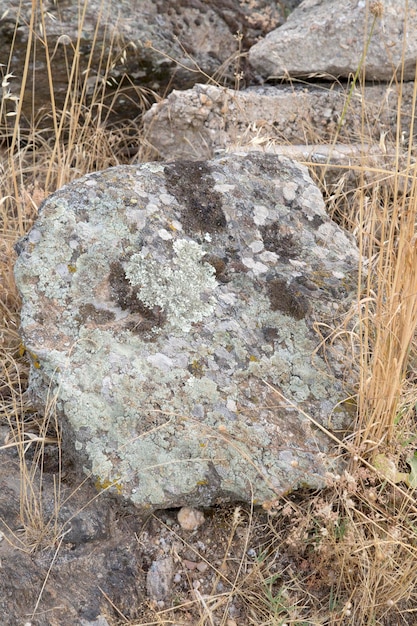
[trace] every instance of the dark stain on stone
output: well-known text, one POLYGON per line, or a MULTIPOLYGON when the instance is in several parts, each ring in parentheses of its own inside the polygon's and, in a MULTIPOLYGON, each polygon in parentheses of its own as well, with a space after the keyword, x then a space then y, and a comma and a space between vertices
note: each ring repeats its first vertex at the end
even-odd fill
POLYGON ((139 301, 137 297, 138 289, 133 287, 132 286, 126 277, 122 263, 119 261, 113 261, 110 265, 109 280, 111 296, 114 301, 124 310, 128 310, 132 312, 138 311, 138 305, 139 301))
POLYGON ((277 161, 275 155, 263 153, 252 152, 246 155, 247 171, 251 173, 251 175, 261 175, 261 177, 267 180, 273 180, 277 175, 278 170, 277 165, 277 161))
POLYGON ((322 219, 319 215, 315 215, 312 221, 313 226, 316 230, 317 229, 323 224, 324 224, 324 219, 322 219))
POLYGON ((276 253, 280 256, 280 260, 285 261, 289 259, 296 258, 301 252, 301 247, 294 237, 294 234, 287 228, 281 225, 277 221, 270 224, 259 228, 263 241, 266 250, 276 253))
POLYGON ((224 283, 230 281, 230 277, 228 276, 227 269, 227 259, 218 256, 213 254, 206 254, 202 259, 202 261, 209 264, 214 268, 215 272, 215 276, 218 281, 224 283))
POLYGON ((144 313, 143 319, 139 321, 130 319, 125 325, 125 328, 133 333, 141 336, 142 340, 147 341, 154 341, 157 335, 153 331, 158 328, 160 328, 165 324, 166 318, 165 314, 154 310, 159 308, 155 307, 151 310, 142 304, 144 313))
POLYGON ((110 311, 96 308, 92 303, 87 303, 80 306, 78 315, 76 319, 83 324, 91 322, 97 325, 107 324, 108 323, 114 321, 115 317, 114 313, 110 311))
POLYGON ((151 322, 153 327, 161 327, 165 324, 166 320, 166 315, 160 306, 155 306, 150 308, 137 297, 137 310, 141 315, 143 319, 143 322, 148 322, 148 327, 151 322))
POLYGON ((308 276, 298 276, 294 279, 293 284, 296 283, 304 293, 308 295, 314 293, 312 292, 317 292, 318 287, 317 286, 317 285, 312 282, 308 276))
POLYGON ((306 298, 297 287, 297 285, 288 285, 284 279, 280 278, 275 278, 267 282, 267 288, 272 310, 275 311, 280 311, 286 315, 290 316, 297 320, 303 319, 309 311, 309 305, 306 298))
POLYGON ((265 327, 261 329, 265 340, 268 342, 273 344, 273 343, 279 339, 279 336, 278 329, 274 327, 265 327))
POLYGON ((202 161, 182 161, 167 165, 164 169, 166 180, 167 191, 176 198, 182 210, 182 221, 185 232, 189 235, 199 232, 215 233, 224 230, 226 226, 226 218, 222 208, 222 197, 220 193, 214 190, 215 182, 206 163, 202 161))

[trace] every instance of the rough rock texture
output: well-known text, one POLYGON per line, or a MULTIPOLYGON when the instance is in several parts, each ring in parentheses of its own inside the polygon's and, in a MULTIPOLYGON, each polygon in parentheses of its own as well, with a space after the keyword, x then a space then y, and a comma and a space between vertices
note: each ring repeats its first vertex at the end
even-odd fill
POLYGON ((147 576, 147 593, 150 599, 156 602, 165 602, 170 599, 172 585, 172 581, 174 573, 174 562, 171 556, 154 561, 148 571, 147 576))
POLYGON ((415 75, 415 67, 417 56, 417 41, 415 35, 417 27, 417 11, 414 3, 406 0, 386 0, 382 2, 370 2, 363 0, 304 0, 291 14, 286 23, 268 34, 264 39, 253 46, 249 53, 249 61, 259 74, 266 78, 275 78, 292 76, 317 76, 346 77, 355 73, 358 67, 374 21, 375 23, 366 58, 366 80, 390 81, 396 70, 400 70, 404 46, 404 80, 413 80, 415 75), (377 18, 370 10, 373 5, 378 13, 377 5, 382 5, 382 15, 377 18))
MULTIPOLYGON (((2 450, 0 469, 0 625, 5 626, 22 626, 29 623, 34 626, 109 626, 100 612, 108 612, 108 603, 102 592, 108 594, 124 614, 132 619, 137 617, 139 608, 146 600, 146 589, 143 571, 154 560, 138 544, 134 534, 140 530, 139 520, 129 520, 128 527, 120 522, 120 506, 116 512, 111 501, 102 494, 98 497, 94 486, 87 482, 72 489, 62 479, 57 489, 57 467, 54 476, 45 463, 41 477, 39 472, 33 475, 30 490, 26 483, 21 483, 23 473, 15 449, 2 450), (25 507, 21 505, 23 492, 26 496, 25 507)), ((5 427, 0 429, 1 442, 5 440, 5 427)), ((47 455, 49 446, 44 450, 47 455)))
MULTIPOLYGON (((261 148, 269 143, 286 144, 314 144, 333 141, 348 95, 345 90, 335 87, 330 90, 321 87, 299 88, 264 86, 239 91, 199 84, 184 92, 174 90, 165 100, 153 105, 143 118, 145 135, 148 143, 157 155, 165 160, 211 158, 215 150, 251 144, 261 148)), ((387 144, 395 142, 398 94, 392 86, 379 85, 365 88, 365 98, 360 90, 354 93, 344 116, 344 121, 339 134, 339 140, 350 145, 355 143, 362 144, 362 140, 378 143, 382 136, 387 144), (366 127, 367 136, 363 138, 362 113, 362 100, 364 101, 365 117, 369 121, 366 127)), ((413 93, 413 83, 402 86, 402 121, 405 141, 409 132, 413 93)))
POLYGON ((327 437, 313 427, 299 408, 327 426, 345 424, 348 417, 342 407, 331 413, 343 396, 340 365, 334 357, 331 372, 320 355, 312 356, 319 342, 312 326, 317 319, 331 322, 355 293, 358 254, 354 244, 325 214, 322 198, 304 168, 276 155, 242 154, 207 162, 148 163, 141 166, 120 167, 87 176, 53 194, 43 205, 37 222, 18 247, 20 255, 16 264, 16 278, 23 300, 21 320, 23 340, 33 360, 30 388, 39 403, 57 411, 62 419, 64 454, 93 475, 97 488, 108 488, 143 509, 207 505, 230 500, 265 502, 302 485, 319 487, 334 458, 327 437), (270 385, 277 387, 294 405, 285 405, 270 385))
MULTIPOLYGON (((202 0, 121 0, 116 4, 111 0, 90 0, 79 3, 68 0, 44 0, 41 13, 38 2, 34 24, 34 38, 38 38, 36 46, 36 61, 28 73, 26 96, 23 102, 23 112, 30 120, 34 109, 37 113, 45 107, 44 115, 38 115, 36 124, 44 126, 52 124, 46 114, 50 109, 50 94, 45 49, 41 42, 47 40, 49 54, 53 59, 51 66, 55 101, 58 108, 62 106, 68 89, 70 69, 76 49, 80 76, 88 70, 86 104, 94 91, 100 90, 106 63, 111 69, 104 104, 112 107, 111 119, 132 118, 141 112, 140 88, 147 88, 164 93, 167 88, 186 88, 213 75, 219 80, 235 81, 234 71, 245 70, 245 59, 236 60, 239 44, 236 38, 238 30, 242 35, 241 47, 243 53, 261 37, 284 21, 284 6, 271 0, 254 0, 249 3, 242 0, 216 0, 209 2, 202 0), (118 95, 114 98, 116 88, 120 88, 118 95)), ((13 44, 13 51, 7 71, 13 73, 9 87, 14 95, 19 95, 20 83, 27 49, 32 6, 31 0, 0 0, 0 62, 6 64, 13 44)), ((70 90, 81 89, 80 84, 76 83, 70 90)))

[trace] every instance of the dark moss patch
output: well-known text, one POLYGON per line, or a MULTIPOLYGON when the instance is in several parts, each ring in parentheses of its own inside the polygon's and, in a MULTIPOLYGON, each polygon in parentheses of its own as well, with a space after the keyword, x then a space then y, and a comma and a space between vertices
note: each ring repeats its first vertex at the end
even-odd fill
POLYGON ((312 221, 312 223, 315 229, 318 229, 323 223, 324 225, 324 219, 319 216, 320 215, 315 215, 312 221))
POLYGON ((288 285, 284 279, 280 278, 274 278, 267 283, 267 288, 272 310, 275 311, 280 311, 286 315, 290 316, 297 320, 304 319, 309 310, 309 305, 307 300, 305 297, 297 287, 297 285, 288 285))
POLYGON ((211 254, 207 254, 203 257, 202 261, 209 264, 214 268, 215 272, 215 276, 218 281, 224 283, 229 282, 230 278, 227 272, 227 259, 211 254))
POLYGON ((133 287, 132 286, 126 277, 123 266, 120 261, 115 261, 110 264, 109 280, 111 296, 114 301, 124 310, 129 310, 132 312, 138 312, 138 305, 139 301, 137 297, 138 289, 133 287))
POLYGON ((262 332, 265 340, 269 343, 273 344, 274 342, 278 340, 279 336, 278 329, 274 327, 268 327, 270 326, 262 328, 262 332))
POLYGON ((226 226, 226 219, 222 207, 222 195, 214 190, 215 182, 211 175, 210 169, 205 162, 182 161, 167 165, 164 169, 166 180, 167 191, 177 199, 182 211, 182 221, 185 232, 189 235, 199 232, 215 233, 223 230, 226 226))
MULTIPOLYGON (((147 341, 154 341, 157 335, 154 331, 164 325, 166 318, 162 311, 159 316, 158 313, 151 311, 151 313, 148 308, 148 313, 149 317, 141 319, 140 321, 130 320, 126 323, 125 328, 134 334, 141 335, 142 340, 147 341)), ((145 310, 147 308, 143 305, 145 310)))
POLYGON ((273 223, 259 228, 263 241, 266 250, 276 253, 280 256, 280 260, 284 261, 290 259, 295 258, 301 254, 301 247, 298 241, 294 238, 294 234, 286 227, 274 221, 273 223))

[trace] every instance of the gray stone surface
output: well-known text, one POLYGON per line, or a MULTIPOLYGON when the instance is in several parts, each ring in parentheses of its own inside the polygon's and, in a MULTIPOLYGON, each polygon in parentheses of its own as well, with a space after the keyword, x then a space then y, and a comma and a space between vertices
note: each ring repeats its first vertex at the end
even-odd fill
MULTIPOLYGON (((0 625, 6 626, 111 626, 115 623, 114 619, 105 620, 110 615, 108 597, 129 620, 136 619, 146 599, 144 564, 156 558, 152 545, 139 546, 136 535, 139 520, 132 516, 121 521, 120 507, 103 493, 98 495, 90 481, 68 487, 70 468, 66 467, 66 476, 59 475, 57 465, 36 472, 30 462, 30 449, 26 451, 25 457, 30 477, 30 486, 14 447, 1 450, 0 477, 0 625)), ((0 433, 4 442, 6 427, 2 427, 0 433)), ((45 447, 45 456, 52 451, 50 445, 45 447)))
POLYGON ((252 47, 249 53, 249 61, 259 74, 266 78, 273 78, 301 76, 310 77, 314 76, 347 77, 355 73, 360 63, 374 19, 369 7, 380 4, 383 8, 382 17, 377 17, 366 57, 366 79, 388 81, 392 79, 394 72, 398 69, 398 80, 402 74, 400 70, 404 51, 404 80, 414 80, 417 55, 417 41, 415 34, 417 27, 417 12, 414 3, 403 0, 386 0, 382 3, 353 0, 304 0, 291 14, 286 22, 252 47))
POLYGON ((172 586, 174 571, 174 562, 171 556, 170 556, 154 561, 148 571, 147 575, 146 584, 148 597, 155 602, 165 602, 169 600, 172 594, 172 586))
POLYGON ((319 488, 334 460, 329 438, 313 427, 301 410, 325 425, 346 423, 348 417, 342 407, 334 408, 344 397, 341 362, 333 355, 329 366, 315 350, 319 341, 312 327, 318 319, 332 323, 356 293, 358 253, 353 241, 326 216, 321 195, 304 168, 280 156, 241 153, 208 162, 153 163, 115 168, 89 175, 59 190, 44 202, 37 222, 20 244, 15 276, 23 301, 21 321, 22 338, 33 360, 29 390, 40 405, 57 411, 62 424, 64 457, 92 475, 98 488, 111 490, 144 510, 164 507, 199 506, 234 500, 265 502, 302 485, 319 488), (277 387, 294 405, 285 405, 269 385, 277 387))
MULTIPOLYGON (((183 91, 174 90, 167 98, 156 104, 144 115, 144 135, 156 155, 165 160, 211 158, 215 150, 248 145, 261 149, 270 144, 304 144, 311 145, 333 141, 348 97, 346 90, 339 87, 330 89, 316 86, 302 88, 263 86, 240 91, 199 84, 189 90, 183 91)), ((358 89, 353 94, 344 116, 338 140, 347 144, 379 143, 382 136, 388 147, 395 144, 396 137, 398 92, 392 86, 377 85, 366 87, 364 93, 358 89), (364 137, 363 116, 368 120, 364 137)), ((413 99, 413 83, 403 85, 401 94, 402 126, 399 130, 406 142, 408 138, 413 99)))

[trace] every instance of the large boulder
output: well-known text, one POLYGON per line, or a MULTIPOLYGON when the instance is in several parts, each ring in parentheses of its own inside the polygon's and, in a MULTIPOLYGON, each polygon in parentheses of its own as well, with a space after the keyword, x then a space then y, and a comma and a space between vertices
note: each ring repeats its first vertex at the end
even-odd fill
POLYGON ((417 27, 417 12, 413 3, 402 0, 385 0, 381 2, 369 2, 354 0, 304 0, 291 14, 286 22, 253 46, 249 53, 249 60, 254 69, 265 78, 300 77, 348 77, 354 74, 360 65, 365 48, 367 52, 364 66, 367 80, 391 81, 395 72, 405 80, 414 80, 417 55, 417 41, 415 34, 417 27))
POLYGON ((313 326, 320 320, 331 325, 343 312, 356 293, 358 252, 352 240, 326 216, 321 195, 304 168, 284 158, 271 155, 241 153, 206 162, 149 163, 115 168, 89 175, 59 190, 46 200, 31 231, 19 242, 15 277, 22 296, 21 334, 32 361, 30 390, 37 404, 57 413, 62 424, 64 458, 92 475, 98 488, 108 488, 143 509, 211 504, 233 500, 265 503, 301 486, 316 488, 324 484, 326 472, 337 467, 330 439, 307 417, 327 427, 345 428, 350 416, 343 404, 343 358, 316 352, 319 341, 313 326))

